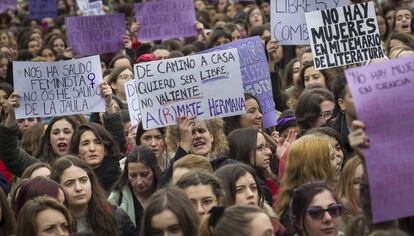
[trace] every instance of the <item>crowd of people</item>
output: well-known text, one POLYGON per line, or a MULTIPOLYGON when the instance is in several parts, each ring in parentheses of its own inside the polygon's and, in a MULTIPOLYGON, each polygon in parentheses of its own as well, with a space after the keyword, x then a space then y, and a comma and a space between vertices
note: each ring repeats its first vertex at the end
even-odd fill
POLYGON ((125 14, 127 32, 123 38, 124 50, 100 55, 103 78, 99 91, 105 103, 105 112, 62 116, 16 119, 15 109, 22 105, 21 94, 13 89, 13 61, 51 62, 71 59, 75 57, 67 44, 64 21, 65 17, 83 15, 75 0, 57 0, 58 17, 32 21, 28 13, 28 0, 17 0, 17 10, 6 10, 0 16, 0 235, 8 236, 51 235, 112 235, 243 236, 394 235, 414 235, 414 216, 376 224, 372 220, 369 187, 363 150, 371 145, 364 123, 358 120, 349 86, 344 75, 345 69, 385 60, 414 55, 414 4, 412 0, 375 0, 376 15, 386 59, 378 59, 359 64, 320 70, 316 70, 309 45, 283 46, 271 39, 270 0, 243 1, 221 0, 194 0, 197 36, 153 41, 139 41, 140 22, 135 21, 134 1, 120 0, 103 0, 106 14, 119 13, 125 14), (275 105, 277 126, 263 128, 262 111, 259 100, 252 94, 244 94, 246 114, 219 119, 202 120, 189 116, 177 117, 178 125, 144 130, 142 123, 132 127, 127 106, 124 84, 134 78, 133 64, 191 55, 207 49, 246 38, 259 35, 266 50, 275 105))

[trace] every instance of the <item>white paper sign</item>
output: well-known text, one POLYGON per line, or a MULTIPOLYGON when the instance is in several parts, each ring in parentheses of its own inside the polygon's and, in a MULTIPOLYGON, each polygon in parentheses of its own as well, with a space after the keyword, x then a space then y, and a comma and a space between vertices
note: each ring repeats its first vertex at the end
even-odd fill
POLYGON ((138 99, 141 111, 141 116, 144 129, 160 127, 176 124, 178 116, 195 116, 200 120, 231 116, 237 115, 245 113, 245 104, 243 88, 240 69, 240 64, 237 49, 228 49, 204 54, 170 59, 139 64, 134 65, 135 75, 135 81, 138 93, 138 99))
POLYGON ((333 8, 348 5, 350 0, 304 0, 300 1, 286 0, 271 0, 271 23, 272 39, 276 39, 282 45, 302 45, 309 44, 309 37, 304 14, 307 12, 316 11, 329 8, 333 8))
POLYGON ((99 85, 102 80, 101 66, 99 56, 92 56, 84 58, 65 61, 53 62, 13 62, 13 73, 15 89, 21 96, 20 105, 16 110, 16 118, 40 117, 70 115, 77 114, 95 112, 105 112, 105 107, 104 100, 100 94, 100 87, 99 85))
POLYGON ((124 88, 128 107, 129 114, 130 118, 131 126, 137 126, 141 120, 141 114, 139 106, 138 95, 138 93, 136 85, 135 80, 130 80, 124 84, 124 88))
POLYGON ((100 0, 91 2, 90 0, 76 0, 79 10, 82 11, 82 15, 84 16, 97 15, 105 15, 105 13, 103 10, 103 2, 100 0))
POLYGON ((357 63, 367 61, 372 59, 385 57, 381 45, 381 39, 376 19, 375 10, 373 2, 364 3, 312 12, 306 13, 306 19, 309 31, 311 46, 315 65, 317 69, 322 69, 357 63))

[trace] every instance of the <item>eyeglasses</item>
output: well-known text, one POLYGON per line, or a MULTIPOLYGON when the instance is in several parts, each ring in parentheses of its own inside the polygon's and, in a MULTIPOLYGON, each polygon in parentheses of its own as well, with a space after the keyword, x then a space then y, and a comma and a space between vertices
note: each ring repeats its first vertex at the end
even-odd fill
POLYGON ((331 118, 332 118, 332 112, 328 111, 324 111, 326 112, 323 112, 319 115, 322 117, 327 121, 331 118))
POLYGON ((312 207, 307 209, 307 212, 312 219, 315 220, 322 220, 325 214, 325 212, 327 212, 331 215, 330 216, 334 218, 339 216, 341 215, 343 206, 340 204, 335 204, 333 205, 332 205, 326 209, 324 209, 320 207, 312 207))

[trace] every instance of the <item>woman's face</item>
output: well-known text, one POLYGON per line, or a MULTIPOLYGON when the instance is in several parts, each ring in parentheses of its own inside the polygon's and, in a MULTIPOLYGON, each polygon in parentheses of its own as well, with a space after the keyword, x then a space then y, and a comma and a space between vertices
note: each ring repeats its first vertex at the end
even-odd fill
POLYGON ((192 145, 190 148, 190 153, 208 157, 212 149, 213 137, 210 133, 205 122, 203 121, 197 121, 192 131, 193 137, 192 135, 193 139, 192 145))
POLYGON ((305 88, 308 88, 310 85, 317 84, 321 85, 323 88, 327 88, 325 76, 318 70, 316 70, 316 68, 312 66, 311 66, 306 69, 305 68, 304 77, 304 84, 305 88))
POLYGON ((128 180, 133 189, 135 193, 139 194, 143 194, 148 193, 148 192, 153 190, 154 184, 154 177, 152 169, 150 168, 146 165, 142 163, 129 163, 128 166, 128 180))
POLYGON ((264 137, 261 133, 258 133, 257 136, 256 148, 255 153, 255 157, 252 157, 251 161, 251 165, 255 166, 256 168, 264 170, 265 169, 269 167, 271 152, 270 148, 268 146, 266 141, 264 137))
POLYGON ((313 127, 311 128, 317 128, 322 126, 326 124, 328 120, 332 117, 333 110, 335 105, 332 101, 326 100, 320 104, 320 108, 321 112, 317 120, 314 124, 310 125, 313 127))
POLYGON ((86 171, 79 167, 72 165, 63 172, 60 178, 60 184, 66 193, 68 206, 72 208, 84 207, 88 205, 92 195, 92 188, 90 180, 88 175, 86 171))
POLYGON ((296 85, 299 80, 300 76, 300 73, 301 65, 300 61, 296 61, 293 65, 292 72, 293 85, 296 85))
POLYGON ((258 193, 258 187, 253 177, 250 173, 246 173, 246 174, 242 176, 236 181, 235 186, 235 205, 258 205, 259 198, 258 193))
POLYGON ((70 146, 70 143, 74 130, 72 126, 68 121, 64 119, 60 119, 53 124, 51 128, 50 138, 50 142, 53 152, 58 155, 64 155, 69 153, 70 146))
POLYGON ((308 212, 310 210, 327 209, 336 205, 337 203, 331 193, 327 190, 323 190, 323 191, 315 195, 309 205, 308 210, 304 218, 304 223, 302 224, 305 229, 301 228, 303 232, 307 232, 307 235, 312 236, 318 236, 322 235, 327 236, 335 236, 338 234, 340 217, 336 215, 332 215, 328 212, 324 212, 322 219, 316 219, 312 218, 308 212))
POLYGON ((218 38, 213 44, 214 47, 220 46, 224 44, 232 42, 226 37, 222 36, 218 38))
POLYGON ((226 10, 226 12, 225 12, 228 17, 232 20, 236 16, 237 12, 236 7, 235 9, 234 5, 229 5, 226 10))
POLYGON ((70 235, 68 222, 67 222, 66 218, 63 213, 55 209, 49 208, 39 212, 36 216, 36 224, 38 229, 37 234, 37 236, 68 236, 70 235))
POLYGON ((152 235, 159 235, 178 236, 184 236, 184 234, 182 228, 178 219, 174 213, 170 210, 166 209, 160 213, 153 216, 151 220, 151 229, 152 235))
POLYGON ((157 158, 162 156, 164 149, 164 143, 163 136, 159 130, 157 129, 152 129, 145 131, 140 138, 140 142, 142 146, 143 145, 147 146, 154 152, 157 157, 157 158))
POLYGON ((224 10, 224 9, 228 3, 228 0, 218 0, 217 9, 218 12, 223 12, 224 10))
POLYGON ((27 50, 34 56, 38 55, 38 54, 40 50, 40 45, 38 41, 36 40, 33 40, 29 41, 27 50))
POLYGON ((65 45, 64 41, 60 38, 58 38, 54 40, 52 46, 54 50, 58 53, 63 53, 65 49, 65 45))
POLYGON ((272 223, 270 220, 269 216, 265 213, 258 213, 257 215, 253 217, 253 219, 250 223, 250 227, 249 227, 251 231, 250 236, 270 236, 275 235, 272 223))
POLYGON ((185 191, 188 197, 192 203, 197 213, 200 217, 200 218, 204 218, 207 215, 211 208, 218 205, 218 200, 214 193, 211 185, 199 185, 195 186, 191 186, 186 188, 185 191))
POLYGON ((251 98, 247 99, 245 103, 246 107, 246 114, 241 115, 240 120, 240 125, 244 128, 250 127, 258 129, 258 130, 262 129, 262 113, 260 112, 260 108, 258 103, 255 99, 251 98))
POLYGON ((339 177, 341 173, 343 160, 344 160, 344 155, 340 144, 335 138, 331 137, 328 138, 329 142, 330 152, 330 156, 331 164, 334 169, 337 176, 339 177))
POLYGON ((124 84, 129 81, 133 79, 133 74, 131 70, 127 69, 126 69, 120 73, 117 78, 115 82, 111 84, 112 89, 115 90, 115 93, 120 99, 125 101, 126 99, 125 91, 124 88, 124 84))
POLYGON ((358 203, 359 202, 360 196, 360 187, 362 180, 364 172, 363 165, 361 164, 359 164, 355 170, 352 180, 352 182, 354 193, 355 199, 358 203))
POLYGON ((257 8, 253 10, 248 17, 248 20, 250 27, 260 26, 263 25, 263 17, 259 9, 257 8))
POLYGON ((53 62, 57 59, 56 58, 52 50, 48 48, 46 48, 41 51, 41 56, 47 59, 48 62, 53 62))
POLYGON ((395 11, 393 10, 391 10, 387 12, 386 15, 385 15, 388 26, 391 29, 392 28, 394 24, 394 21, 395 17, 394 19, 395 11))
POLYGON ((0 78, 6 78, 7 76, 8 64, 9 62, 7 58, 1 58, 0 61, 0 78))
POLYGON ((0 36, 0 47, 10 47, 10 40, 9 36, 5 33, 1 33, 0 36))
POLYGON ((387 24, 385 20, 382 15, 377 15, 376 17, 378 26, 379 28, 380 34, 381 36, 385 36, 385 35, 387 28, 387 24))
POLYGON ((411 28, 410 23, 411 25, 412 12, 407 9, 400 9, 402 10, 398 10, 395 14, 395 24, 394 31, 400 33, 411 33, 411 28))
POLYGON ((97 138, 95 134, 92 131, 88 130, 81 134, 80 139, 79 145, 78 149, 79 157, 83 160, 90 166, 93 168, 96 168, 100 166, 104 158, 105 154, 105 147, 101 140, 97 138))
POLYGON ((239 29, 238 31, 237 29, 233 31, 231 35, 232 39, 232 43, 233 42, 237 41, 241 39, 241 35, 239 29))

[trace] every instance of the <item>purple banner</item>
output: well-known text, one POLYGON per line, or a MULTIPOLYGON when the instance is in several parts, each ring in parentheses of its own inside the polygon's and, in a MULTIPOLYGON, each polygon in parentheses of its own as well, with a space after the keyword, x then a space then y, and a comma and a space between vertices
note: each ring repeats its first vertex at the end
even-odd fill
POLYGON ((193 36, 197 35, 194 24, 196 23, 194 4, 193 0, 171 0, 167 1, 164 1, 140 3, 135 4, 136 19, 140 24, 140 28, 138 34, 138 38, 141 40, 156 40, 181 37, 193 36))
POLYGON ((118 14, 114 15, 89 16, 67 17, 65 19, 68 43, 75 55, 89 55, 121 51, 124 48, 123 43, 123 38, 126 32, 125 23, 125 18, 124 14, 118 14))
POLYGON ((204 51, 202 53, 231 48, 237 48, 240 60, 242 77, 244 90, 254 96, 259 100, 261 109, 263 114, 263 127, 268 128, 277 125, 275 105, 273 100, 272 87, 268 63, 261 38, 258 36, 247 38, 238 41, 226 44, 204 51))
POLYGON ((51 18, 55 18, 57 15, 57 1, 55 0, 29 0, 29 18, 32 19, 41 19, 50 17, 51 18))
POLYGON ((414 207, 413 203, 414 195, 414 162, 412 150, 414 146, 414 92, 414 56, 399 59, 348 70, 345 72, 359 120, 363 121, 366 126, 366 131, 370 139, 370 148, 364 150, 370 188, 373 221, 376 223, 414 215, 414 207))
POLYGON ((15 10, 16 8, 16 0, 1 0, 0 3, 0 14, 1 14, 7 11, 8 10, 15 10))

